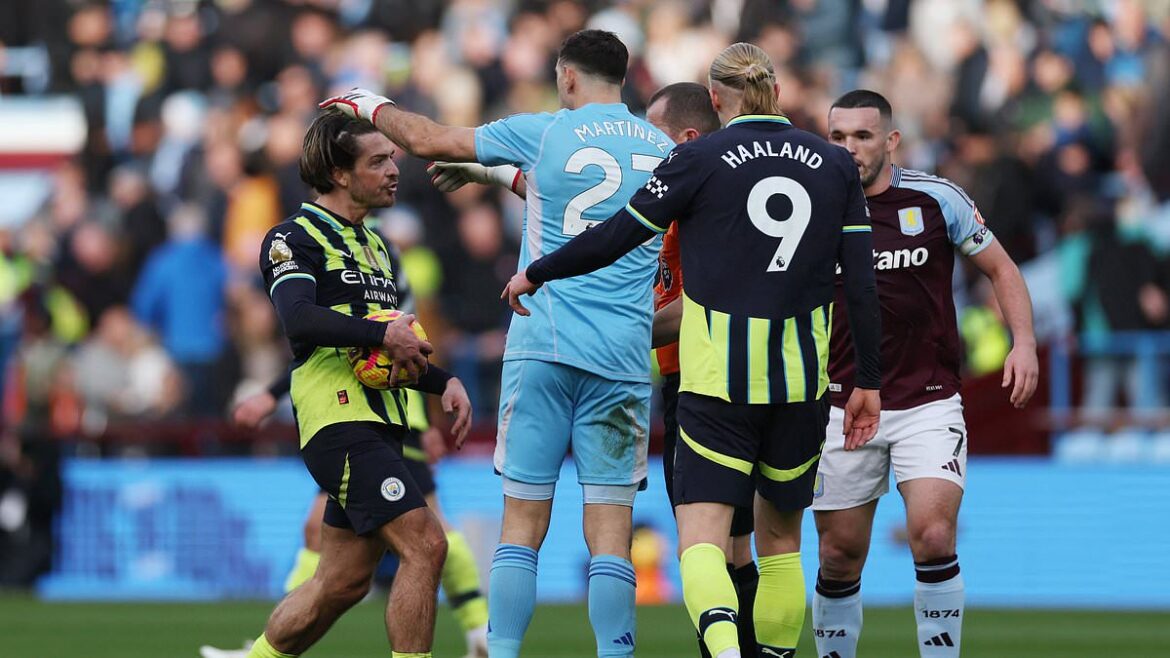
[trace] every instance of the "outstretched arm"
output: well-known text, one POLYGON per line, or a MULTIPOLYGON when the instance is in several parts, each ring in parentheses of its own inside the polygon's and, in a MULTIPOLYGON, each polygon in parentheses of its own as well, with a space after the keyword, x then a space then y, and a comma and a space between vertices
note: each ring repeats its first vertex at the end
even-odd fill
POLYGON ((441 125, 422 115, 399 109, 392 100, 363 89, 354 89, 345 94, 327 99, 318 105, 323 109, 336 109, 357 118, 369 121, 391 140, 412 154, 425 159, 461 162, 470 162, 476 159, 474 129, 441 125))
POLYGON ((526 270, 515 275, 505 288, 501 295, 518 314, 528 316, 529 312, 519 301, 520 295, 531 294, 547 281, 583 275, 610 265, 622 256, 659 233, 633 217, 626 208, 614 216, 576 236, 560 248, 530 264, 526 270))
POLYGON ((475 162, 457 163, 437 161, 430 164, 427 169, 432 178, 432 183, 439 191, 447 193, 456 191, 469 183, 474 183, 504 187, 520 198, 526 199, 526 180, 521 170, 513 165, 486 166, 475 162))

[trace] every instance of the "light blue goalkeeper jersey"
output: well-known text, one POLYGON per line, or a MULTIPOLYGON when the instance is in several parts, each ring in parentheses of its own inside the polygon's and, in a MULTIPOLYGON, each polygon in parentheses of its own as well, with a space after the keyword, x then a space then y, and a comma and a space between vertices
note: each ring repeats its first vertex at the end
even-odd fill
MULTIPOLYGON (((479 127, 475 134, 477 160, 486 165, 513 164, 520 168, 526 177, 527 201, 520 261, 521 272, 534 260, 563 246, 569 239, 620 211, 637 189, 646 185, 655 167, 671 150, 675 143, 649 123, 631 114, 624 104, 590 104, 576 110, 516 115, 479 127)), ((609 266, 584 276, 549 282, 524 301, 532 316, 512 316, 504 360, 534 359, 570 365, 612 380, 649 382, 653 284, 661 238, 656 237, 609 266)))

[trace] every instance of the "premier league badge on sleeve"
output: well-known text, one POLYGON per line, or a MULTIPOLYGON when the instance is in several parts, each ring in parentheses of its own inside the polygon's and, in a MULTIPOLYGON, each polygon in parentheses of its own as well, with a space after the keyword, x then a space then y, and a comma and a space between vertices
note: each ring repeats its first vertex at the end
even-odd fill
POLYGON ((903 234, 909 236, 914 236, 923 233, 925 229, 923 218, 923 213, 921 207, 910 207, 898 210, 900 229, 903 234))
POLYGON ((271 264, 277 264, 292 260, 293 254, 285 239, 286 235, 275 234, 268 253, 271 264))

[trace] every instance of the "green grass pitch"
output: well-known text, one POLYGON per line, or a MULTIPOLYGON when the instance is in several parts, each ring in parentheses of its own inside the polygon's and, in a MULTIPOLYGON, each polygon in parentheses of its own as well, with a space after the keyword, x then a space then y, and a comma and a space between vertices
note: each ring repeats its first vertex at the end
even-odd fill
MULTIPOLYGON (((196 658, 201 643, 237 648, 243 640, 257 634, 271 609, 271 603, 235 602, 200 604, 43 603, 27 597, 0 597, 0 658, 196 658)), ((1145 612, 1129 613, 1094 611, 1017 611, 969 609, 964 629, 964 658, 1039 658, 1077 656, 1131 656, 1135 658, 1170 656, 1170 613, 1145 612)), ((534 658, 587 658, 593 654, 593 641, 584 605, 540 606, 526 639, 524 656, 534 658)), ((386 658, 389 654, 384 636, 381 604, 367 601, 348 613, 307 656, 325 658, 386 658)), ((697 655, 692 628, 681 606, 639 608, 638 658, 691 658, 697 655)), ((911 610, 903 608, 875 608, 866 610, 860 654, 866 658, 912 658, 918 656, 911 610)), ((461 658, 463 635, 444 609, 437 624, 435 658, 461 658)), ((799 655, 816 658, 807 621, 799 655)))

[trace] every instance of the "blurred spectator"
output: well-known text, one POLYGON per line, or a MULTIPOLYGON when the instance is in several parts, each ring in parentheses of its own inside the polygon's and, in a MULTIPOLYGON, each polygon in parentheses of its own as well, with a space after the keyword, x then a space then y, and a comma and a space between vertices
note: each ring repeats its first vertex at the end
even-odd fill
POLYGON ((1087 355, 1084 407, 1093 414, 1107 411, 1120 404, 1116 394, 1123 389, 1129 406, 1147 412, 1166 405, 1164 377, 1158 359, 1140 358, 1131 353, 1114 352, 1116 332, 1132 332, 1164 329, 1170 326, 1170 303, 1163 264, 1158 260, 1141 235, 1124 235, 1117 225, 1114 214, 1090 199, 1077 199, 1066 216, 1062 263, 1067 284, 1066 292, 1074 306, 1083 343, 1081 348, 1087 355))
POLYGON ((185 411, 196 416, 212 416, 222 413, 223 389, 215 386, 215 370, 225 347, 224 307, 228 273, 220 248, 208 238, 206 217, 200 208, 190 205, 181 205, 168 217, 169 241, 152 255, 144 267, 133 294, 133 311, 138 320, 157 333, 170 356, 176 363, 185 381, 185 411))
MULTIPOLYGON (((404 106, 453 124, 473 126, 511 113, 556 110, 555 52, 564 36, 587 25, 617 31, 632 53, 623 99, 636 112, 659 87, 680 80, 705 81, 712 56, 732 40, 754 40, 775 59, 783 107, 796 125, 822 133, 829 103, 850 85, 870 87, 893 99, 902 140, 898 163, 952 177, 971 193, 998 237, 1017 260, 1051 255, 1076 269, 1064 282, 1083 329, 1104 339, 1124 328, 1156 329, 1162 253, 1170 243, 1170 129, 1162 111, 1170 102, 1170 12, 1165 3, 1119 0, 1083 2, 1021 2, 1017 0, 669 0, 518 1, 475 0, 86 2, 8 2, 0 12, 0 39, 7 45, 46 45, 49 79, 40 87, 0 76, 0 92, 38 98, 42 88, 78 101, 88 130, 75 160, 30 164, 53 181, 48 200, 39 211, 0 232, 0 360, 17 345, 23 327, 15 300, 28 288, 40 289, 55 337, 67 343, 83 338, 89 325, 130 298, 188 379, 192 408, 216 414, 230 393, 263 378, 283 357, 269 342, 262 290, 256 287, 256 252, 263 233, 309 198, 297 170, 303 132, 320 96, 357 85, 382 90, 404 106), (163 218, 188 213, 185 203, 201 207, 207 226, 203 238, 163 240, 163 218), (1074 207, 1080 195, 1116 200, 1116 231, 1080 230, 1091 214, 1074 207), (1135 246, 1132 234, 1145 234, 1156 248, 1135 246)), ((423 162, 399 153, 400 199, 386 230, 395 234, 429 328, 451 328, 452 351, 489 389, 476 397, 486 424, 491 423, 493 378, 507 312, 498 302, 498 272, 514 267, 515 245, 524 221, 523 204, 505 191, 471 186, 447 196, 432 188, 423 162)), ((998 341, 988 306, 974 304, 968 345, 979 354, 998 341)))
POLYGON ((101 433, 111 421, 141 420, 165 417, 176 409, 182 398, 182 381, 175 365, 165 352, 137 322, 127 308, 118 306, 107 310, 100 318, 93 334, 78 350, 74 358, 72 378, 83 404, 82 428, 87 434, 96 435, 101 433))
POLYGON ((126 303, 131 283, 123 265, 119 261, 119 244, 110 230, 94 221, 86 221, 66 236, 66 249, 59 259, 57 266, 57 277, 62 286, 82 304, 91 325, 110 307, 126 303))
POLYGON ((1011 348, 1011 339, 989 279, 980 276, 977 280, 973 303, 962 311, 959 327, 966 349, 966 366, 972 375, 976 377, 1000 371, 1011 348))
POLYGON ((111 173, 110 194, 111 200, 119 214, 119 220, 125 253, 127 275, 132 279, 136 278, 148 255, 166 239, 166 229, 151 188, 144 173, 136 168, 124 166, 111 173))
POLYGON ((515 272, 518 256, 514 248, 505 243, 499 212, 489 204, 482 203, 466 208, 459 216, 458 231, 462 253, 445 263, 441 296, 443 315, 453 324, 453 330, 446 338, 447 344, 444 351, 454 372, 465 384, 478 413, 490 413, 497 399, 505 337, 505 323, 509 314, 498 303, 499 292, 515 272))

